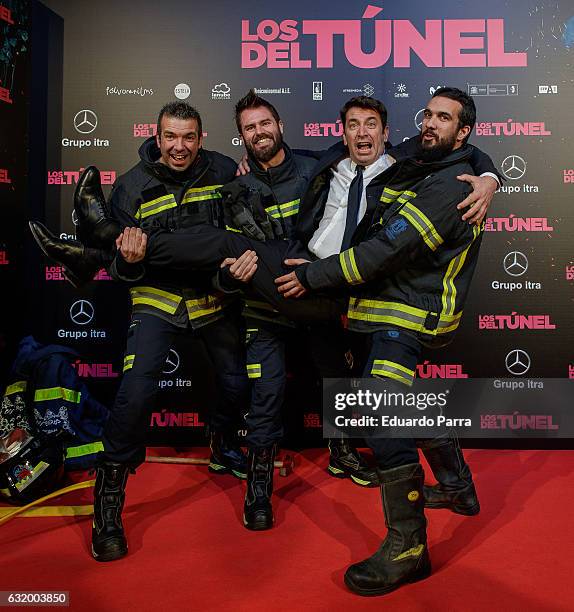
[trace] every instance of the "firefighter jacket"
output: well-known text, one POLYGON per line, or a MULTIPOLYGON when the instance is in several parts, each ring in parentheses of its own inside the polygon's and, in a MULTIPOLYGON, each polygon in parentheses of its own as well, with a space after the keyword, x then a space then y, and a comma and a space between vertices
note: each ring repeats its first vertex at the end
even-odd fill
POLYGON ((86 469, 92 465, 98 452, 104 449, 101 440, 109 410, 91 395, 87 386, 80 379, 72 364, 79 364, 78 354, 70 348, 57 345, 41 345, 31 336, 27 336, 20 343, 10 376, 10 381, 5 391, 0 409, 0 437, 17 428, 25 429, 39 439, 55 441, 62 444, 66 452, 65 466, 67 470, 86 469))
MULTIPOLYGON (((224 184, 232 180, 235 174, 236 164, 229 158, 216 152, 201 149, 193 165, 185 172, 174 172, 166 165, 159 162, 160 152, 153 137, 146 140, 139 149, 140 162, 126 173, 117 179, 110 198, 111 215, 124 227, 139 226, 145 231, 158 227, 172 231, 203 224, 222 225, 221 196, 217 190, 224 184)), ((220 318, 235 298, 213 290, 210 274, 194 273, 184 280, 181 273, 167 269, 156 269, 139 265, 140 277, 136 282, 129 282, 133 314, 146 313, 155 315, 170 322, 179 327, 186 327, 189 323, 194 328, 198 328, 220 318)), ((115 279, 132 281, 134 268, 117 255, 110 271, 115 279)), ((195 248, 190 237, 189 249, 195 248)))
MULTIPOLYGON (((367 188, 367 212, 354 233, 351 248, 343 252, 298 268, 297 275, 304 286, 314 290, 345 288, 351 290, 347 313, 350 330, 367 333, 383 329, 400 327, 411 332, 427 346, 442 346, 450 341, 460 322, 463 308, 477 260, 484 225, 480 227, 472 226, 462 220, 456 205, 468 195, 471 187, 455 178, 458 174, 473 173, 468 161, 470 154, 469 147, 462 147, 436 163, 422 163, 411 157, 402 158, 373 180, 367 188)), ((310 189, 317 201, 322 194, 313 180, 310 189)), ((305 200, 313 212, 311 198, 305 200)))
MULTIPOLYGON (((252 171, 247 175, 238 177, 234 180, 249 188, 250 197, 260 200, 253 205, 264 209, 266 213, 278 221, 281 225, 284 239, 288 239, 292 237, 296 223, 301 197, 305 191, 308 181, 317 162, 312 157, 296 154, 284 143, 285 159, 280 165, 264 170, 253 157, 249 154, 249 164, 252 171)), ((295 326, 289 319, 281 315, 266 302, 259 299, 248 298, 246 302, 244 315, 249 318, 264 320, 277 324, 295 326)))

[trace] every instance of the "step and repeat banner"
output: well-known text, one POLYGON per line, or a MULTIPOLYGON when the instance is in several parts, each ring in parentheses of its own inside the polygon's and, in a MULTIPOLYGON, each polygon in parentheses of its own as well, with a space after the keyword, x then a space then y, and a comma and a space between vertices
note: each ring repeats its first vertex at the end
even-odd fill
MULTIPOLYGON (((196 106, 203 116, 204 146, 239 159, 244 147, 234 125, 234 103, 252 87, 276 106, 285 124, 285 141, 294 148, 325 149, 343 134, 337 111, 349 97, 366 94, 381 99, 388 107, 391 142, 398 142, 419 132, 424 105, 438 86, 459 86, 475 98, 479 118, 470 142, 487 152, 506 179, 491 208, 479 265, 458 337, 450 347, 426 354, 417 376, 432 379, 491 379, 489 402, 495 401, 501 380, 512 379, 527 393, 542 391, 530 381, 574 378, 574 274, 572 205, 574 192, 573 121, 574 1, 512 0, 409 2, 259 2, 144 0, 139 2, 50 0, 43 3, 63 20, 62 112, 46 116, 47 123, 61 125, 61 130, 47 145, 61 161, 45 168, 46 221, 61 237, 75 237, 72 197, 81 169, 92 163, 99 166, 107 194, 116 177, 138 162, 137 149, 145 138, 155 134, 157 113, 165 102, 179 98, 196 106)), ((100 397, 110 402, 119 381, 129 311, 126 289, 111 281, 103 270, 85 290, 73 290, 59 268, 44 260, 29 280, 42 296, 41 339, 73 346, 81 353, 76 369, 100 397)), ((184 336, 173 348, 164 369, 159 402, 150 419, 151 442, 193 443, 203 439, 203 429, 216 394, 209 363, 200 343, 184 336)), ((321 436, 321 388, 296 338, 290 350, 289 384, 285 413, 293 443, 319 444, 321 436)), ((0 189, 6 191, 12 170, 0 168, 0 189)), ((544 411, 548 396, 540 393, 540 410, 544 411)), ((0 94, 0 105, 11 104, 4 93, 0 94)))

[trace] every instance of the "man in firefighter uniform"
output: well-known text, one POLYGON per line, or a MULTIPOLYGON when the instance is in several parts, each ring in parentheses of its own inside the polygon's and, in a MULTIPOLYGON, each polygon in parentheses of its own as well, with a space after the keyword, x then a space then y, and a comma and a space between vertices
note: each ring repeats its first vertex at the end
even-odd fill
MULTIPOLYGON (((287 377, 285 355, 287 339, 295 334, 299 343, 305 343, 301 327, 276 311, 265 300, 247 299, 244 311, 247 327, 247 371, 252 384, 251 403, 247 414, 248 472, 247 490, 244 509, 244 524, 248 529, 261 530, 270 528, 273 523, 271 496, 273 485, 273 462, 277 445, 283 437, 283 422, 281 413, 287 377)), ((251 173, 237 178, 231 187, 237 194, 241 189, 251 201, 251 206, 265 211, 275 222, 276 234, 285 239, 290 239, 297 220, 300 200, 316 162, 312 157, 294 153, 283 140, 283 125, 276 108, 252 90, 235 106, 236 124, 245 144, 251 173)), ((329 440, 330 455, 329 472, 340 477, 349 477, 355 482, 364 486, 377 485, 377 474, 346 439, 329 440)), ((343 375, 345 371, 344 355, 340 355, 338 374, 343 375)))
MULTIPOLYGON (((340 237, 344 248, 347 233, 351 234, 349 246, 341 252, 300 266, 294 271, 278 279, 279 291, 287 297, 301 297, 307 292, 345 288, 351 291, 347 313, 349 330, 370 336, 370 352, 363 375, 381 377, 406 385, 412 385, 422 346, 439 347, 448 343, 459 325, 478 255, 484 227, 462 223, 454 205, 467 194, 466 186, 455 179, 458 175, 472 171, 468 163, 470 153, 466 141, 475 123, 476 113, 473 99, 455 87, 438 89, 425 108, 419 147, 416 157, 390 159, 388 168, 373 178, 354 204, 351 188, 346 212, 347 225, 340 237), (361 199, 366 206, 364 215, 358 215, 361 199)), ((385 594, 405 583, 427 578, 431 570, 426 533, 424 475, 413 439, 370 438, 366 441, 374 451, 379 467, 383 505, 388 534, 378 551, 371 557, 350 567, 345 574, 345 582, 350 589, 361 595, 385 594)), ((382 108, 357 105, 346 108, 344 144, 348 147, 350 159, 343 160, 356 176, 367 170, 376 159, 371 153, 386 130, 386 111, 382 108)), ((457 446, 456 456, 446 452, 446 461, 459 460, 458 485, 449 490, 449 481, 430 493, 431 506, 449 505, 456 513, 475 514, 480 509, 470 474, 457 446)), ((324 189, 320 171, 310 184, 304 204, 311 210, 319 206, 324 189)), ((431 449, 430 465, 437 464, 440 469, 444 450, 439 439, 431 449)), ((333 147, 333 157, 347 155, 340 147, 333 147)))
MULTIPOLYGON (((185 251, 185 245, 190 235, 166 234, 157 237, 148 261, 159 266, 164 265, 174 269, 208 265, 232 253, 235 257, 241 250, 241 245, 261 251, 265 250, 269 260, 275 258, 281 261, 286 252, 284 240, 279 257, 266 245, 254 245, 247 241, 232 244, 220 234, 210 232, 205 228, 194 228, 196 239, 203 243, 204 247, 196 252, 185 251)), ((425 453, 439 482, 436 488, 426 488, 430 507, 447 507, 456 512, 472 514, 478 510, 476 496, 468 469, 457 445, 450 441, 437 445, 433 454, 429 448, 425 453), (466 496, 465 504, 457 503, 466 496)), ((342 145, 332 149, 326 157, 328 161, 313 173, 310 187, 304 200, 298 222, 296 235, 299 247, 309 244, 318 230, 323 231, 336 218, 333 213, 328 219, 327 210, 331 164, 348 156, 347 147, 342 145)), ((376 161, 384 151, 383 133, 386 121, 386 111, 382 114, 377 110, 376 114, 379 118, 379 124, 373 127, 381 132, 375 148, 365 126, 361 127, 362 142, 356 149, 359 160, 367 151, 374 155, 376 161)), ((263 286, 262 294, 279 309, 296 318, 298 308, 287 307, 288 300, 278 300, 263 286)), ((343 244, 345 225, 345 218, 341 225, 340 218, 331 228, 339 227, 339 244, 332 253, 338 253, 343 244)), ((266 272, 268 277, 270 270, 261 265, 257 273, 266 272)), ((493 168, 489 159, 490 167, 474 166, 477 171, 493 168)), ((353 106, 355 99, 346 104, 347 110, 353 106)), ((457 206, 453 203, 453 214, 458 215, 457 206)), ((285 295, 289 295, 290 288, 285 284, 285 295)), ((325 255, 314 250, 314 255, 320 257, 325 255)), ((60 248, 54 240, 48 244, 60 248)), ((260 256, 260 264, 265 264, 265 258, 260 256)), ((55 255, 56 248, 51 250, 50 255, 55 255)), ((366 208, 370 216, 373 211, 366 208)), ((297 264, 297 258, 290 261, 297 264)), ((284 283, 291 283, 291 278, 284 283)), ((259 287, 266 284, 259 282, 259 287)), ((318 239, 312 247, 317 246, 318 239)))
MULTIPOLYGON (((214 292, 210 287, 210 276, 192 273, 185 284, 168 270, 154 270, 149 268, 137 282, 131 284, 132 318, 128 333, 122 380, 103 438, 104 450, 100 458, 96 477, 92 547, 94 557, 101 562, 116 559, 127 553, 127 544, 121 520, 127 474, 145 460, 144 439, 149 418, 158 390, 158 383, 168 352, 177 336, 191 331, 199 335, 213 364, 221 398, 211 417, 211 470, 230 472, 241 478, 246 478, 246 461, 235 439, 241 416, 247 409, 248 383, 245 371, 244 337, 238 304, 234 297, 214 292)), ((229 158, 202 148, 202 126, 200 116, 194 108, 183 102, 167 104, 159 113, 157 137, 148 139, 140 148, 140 162, 116 181, 110 200, 111 215, 117 226, 96 232, 93 240, 106 242, 123 226, 138 226, 145 230, 157 225, 171 231, 200 224, 216 224, 220 198, 218 188, 234 178, 236 164, 229 158)), ((115 278, 124 279, 123 258, 117 257, 111 269, 115 278)), ((195 248, 191 240, 187 248, 195 248)))

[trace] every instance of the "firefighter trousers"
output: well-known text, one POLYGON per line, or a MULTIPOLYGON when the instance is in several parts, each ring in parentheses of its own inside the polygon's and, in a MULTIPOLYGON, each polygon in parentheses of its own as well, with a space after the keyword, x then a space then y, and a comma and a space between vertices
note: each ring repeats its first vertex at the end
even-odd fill
MULTIPOLYGON (((182 329, 163 319, 150 314, 134 314, 128 331, 124 363, 124 373, 110 417, 104 429, 103 441, 104 447, 102 459, 136 467, 145 460, 145 439, 151 414, 155 408, 160 379, 169 351, 178 335, 191 332, 191 328, 182 329)), ((240 424, 241 416, 247 411, 249 386, 245 368, 245 353, 244 330, 241 317, 234 310, 220 319, 194 331, 201 338, 214 367, 219 391, 219 399, 216 408, 212 412, 210 420, 212 430, 230 433, 236 431, 240 424)))

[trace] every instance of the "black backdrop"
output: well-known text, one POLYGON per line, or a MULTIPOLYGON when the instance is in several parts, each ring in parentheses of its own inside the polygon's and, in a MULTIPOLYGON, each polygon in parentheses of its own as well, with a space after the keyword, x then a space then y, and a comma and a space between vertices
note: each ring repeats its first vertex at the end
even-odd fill
MULTIPOLYGON (((389 110, 391 140, 398 141, 416 132, 421 109, 436 86, 458 85, 476 97, 480 120, 471 141, 489 153, 508 179, 493 204, 479 264, 460 333, 451 347, 428 355, 418 374, 433 377, 502 378, 516 376, 507 370, 508 355, 515 350, 524 351, 531 365, 521 378, 574 379, 572 314, 574 263, 571 246, 574 163, 571 153, 573 89, 574 2, 520 0, 472 2, 346 3, 329 1, 280 3, 180 1, 98 2, 51 0, 42 4, 3 0, 0 110, 2 137, 0 152, 0 281, 3 288, 1 329, 3 377, 19 336, 33 332, 41 341, 71 344, 83 355, 77 369, 100 398, 111 402, 119 377, 128 311, 126 292, 103 274, 80 293, 65 282, 60 270, 41 258, 25 234, 25 220, 32 215, 44 220, 63 236, 74 236, 72 194, 80 169, 94 163, 103 171, 107 192, 115 177, 133 165, 142 139, 154 132, 158 108, 177 95, 196 106, 203 115, 206 147, 238 158, 243 150, 233 124, 233 102, 254 86, 278 107, 286 127, 286 140, 291 146, 324 149, 339 137, 338 109, 348 97, 363 93, 383 99, 389 110), (86 325, 74 324, 69 309, 79 299, 88 301, 94 316, 86 325)), ((177 369, 164 375, 159 407, 152 418, 151 442, 201 441, 202 425, 216 392, 203 348, 186 340, 173 347, 177 369)), ((296 343, 292 348, 287 408, 292 440, 306 445, 320 442, 320 389, 296 343)))

